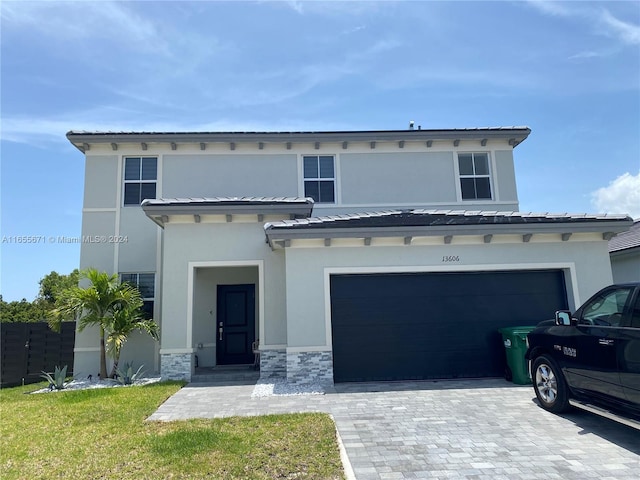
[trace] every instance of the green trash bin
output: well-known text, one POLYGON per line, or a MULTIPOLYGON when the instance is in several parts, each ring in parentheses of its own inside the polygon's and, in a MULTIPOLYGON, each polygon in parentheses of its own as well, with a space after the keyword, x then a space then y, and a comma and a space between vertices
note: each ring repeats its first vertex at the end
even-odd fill
POLYGON ((515 384, 524 385, 531 384, 528 369, 528 364, 524 356, 527 349, 526 342, 527 334, 536 328, 535 326, 518 326, 516 327, 510 327, 502 328, 498 330, 501 333, 506 354, 507 365, 506 376, 507 380, 511 380, 515 384), (511 372, 511 378, 508 377, 511 372))

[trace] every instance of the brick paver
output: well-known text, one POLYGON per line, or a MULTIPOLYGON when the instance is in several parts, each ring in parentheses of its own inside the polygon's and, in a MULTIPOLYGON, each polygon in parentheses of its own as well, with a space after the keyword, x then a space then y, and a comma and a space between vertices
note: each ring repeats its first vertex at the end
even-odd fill
POLYGON ((165 402, 149 419, 163 421, 192 418, 211 418, 279 413, 319 411, 330 413, 333 417, 353 471, 357 480, 445 478, 488 479, 635 479, 640 478, 640 431, 585 412, 576 411, 563 415, 550 414, 537 405, 532 388, 512 385, 500 379, 479 380, 356 384, 342 384, 326 395, 251 397, 253 385, 224 386, 189 384, 165 402))

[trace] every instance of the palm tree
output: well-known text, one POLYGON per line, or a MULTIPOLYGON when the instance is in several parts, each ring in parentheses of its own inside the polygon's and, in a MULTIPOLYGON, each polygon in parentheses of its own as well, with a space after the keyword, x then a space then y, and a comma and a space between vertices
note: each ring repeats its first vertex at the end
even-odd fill
POLYGON ((130 304, 120 306, 113 312, 112 321, 109 327, 106 340, 108 353, 112 356, 114 363, 110 376, 114 377, 118 368, 121 350, 131 333, 136 330, 140 331, 149 335, 156 341, 159 337, 159 329, 157 324, 153 320, 144 318, 144 313, 142 309, 143 301, 137 289, 135 289, 133 296, 134 298, 130 304))
MULTIPOLYGON (((105 338, 115 332, 114 325, 124 333, 122 325, 126 324, 126 318, 139 319, 136 315, 142 304, 139 292, 136 288, 126 283, 119 283, 117 275, 104 272, 91 268, 80 273, 80 278, 89 280, 90 285, 84 288, 76 286, 67 289, 62 292, 57 302, 57 307, 53 311, 53 317, 50 322, 52 328, 59 329, 60 321, 72 318, 78 322, 78 332, 89 326, 98 326, 100 335, 100 378, 107 378, 105 338)), ((119 357, 120 348, 124 341, 117 340, 115 335, 112 343, 121 345, 117 352, 119 357)), ((154 331, 153 337, 157 339, 157 324, 154 331)), ((142 330, 150 327, 141 325, 142 330)))

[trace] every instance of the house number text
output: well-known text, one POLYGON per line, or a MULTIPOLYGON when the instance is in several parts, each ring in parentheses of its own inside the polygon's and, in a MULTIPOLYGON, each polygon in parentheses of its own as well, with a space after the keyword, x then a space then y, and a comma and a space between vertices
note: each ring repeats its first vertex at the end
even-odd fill
POLYGON ((442 262, 445 263, 455 262, 459 262, 460 260, 459 256, 455 255, 447 255, 442 257, 442 262))

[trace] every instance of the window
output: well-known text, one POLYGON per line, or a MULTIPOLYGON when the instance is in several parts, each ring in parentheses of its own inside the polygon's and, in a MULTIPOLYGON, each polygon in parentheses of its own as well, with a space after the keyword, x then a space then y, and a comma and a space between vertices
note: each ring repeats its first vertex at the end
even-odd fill
POLYGON ((304 182, 304 193, 305 197, 311 197, 316 203, 331 203, 335 202, 335 179, 334 156, 321 155, 319 156, 303 156, 304 182))
POLYGON ((610 326, 619 326, 623 315, 625 305, 632 291, 631 287, 625 287, 606 292, 599 296, 583 307, 582 317, 580 320, 584 323, 593 325, 610 326))
POLYGON ((125 157, 124 176, 124 205, 139 205, 144 199, 151 198, 156 198, 157 162, 157 157, 125 157))
POLYGON ((459 169, 462 200, 492 199, 490 180, 489 161, 488 153, 462 153, 458 155, 458 163, 459 169))
POLYGON ((128 283, 138 289, 143 299, 143 309, 146 319, 152 319, 153 315, 155 292, 155 273, 121 273, 120 275, 122 283, 128 283))
POLYGON ((632 311, 631 326, 635 328, 639 328, 640 330, 640 295, 639 295, 636 300, 634 307, 632 311))

